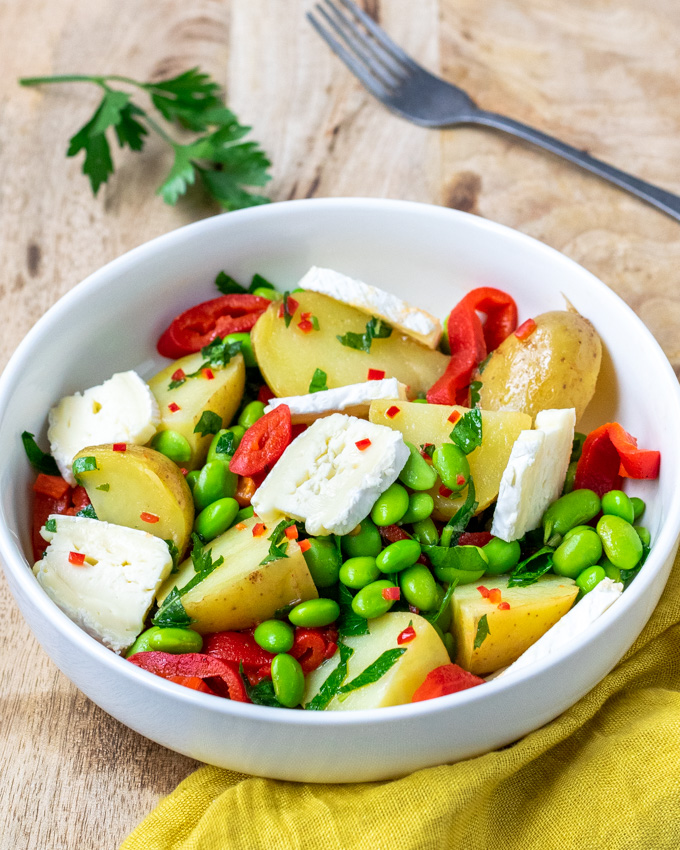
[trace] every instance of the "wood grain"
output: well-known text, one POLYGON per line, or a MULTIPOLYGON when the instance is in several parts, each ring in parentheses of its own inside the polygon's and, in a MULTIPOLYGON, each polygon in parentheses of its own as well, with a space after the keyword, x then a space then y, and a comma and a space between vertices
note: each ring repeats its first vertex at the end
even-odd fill
MULTIPOLYGON (((506 137, 481 130, 428 131, 402 122, 374 102, 304 22, 304 0, 195 0, 191 4, 170 0, 0 0, 0 55, 4 60, 0 85, 0 257, 0 310, 10 318, 0 336, 0 361, 3 365, 26 331, 58 297, 99 266, 145 240, 217 210, 195 195, 173 210, 153 196, 169 154, 153 142, 144 155, 117 156, 117 173, 94 200, 77 161, 63 157, 69 136, 89 117, 97 92, 75 86, 26 91, 14 83, 18 76, 72 72, 121 72, 141 78, 166 76, 197 64, 227 82, 230 102, 241 119, 252 124, 276 166, 269 192, 274 199, 340 195, 384 196, 447 204, 519 228, 573 257, 615 289, 643 317, 680 373, 680 294, 676 273, 680 252, 680 226, 656 211, 568 165, 506 137)), ((680 21, 676 0, 576 0, 564 5, 545 0, 366 0, 365 5, 398 42, 427 66, 466 88, 481 106, 509 114, 674 191, 680 191, 680 102, 677 97, 680 21)), ((163 795, 194 769, 195 763, 141 738, 91 704, 58 672, 32 638, 0 578, 0 773, 0 849, 114 848, 163 795)))

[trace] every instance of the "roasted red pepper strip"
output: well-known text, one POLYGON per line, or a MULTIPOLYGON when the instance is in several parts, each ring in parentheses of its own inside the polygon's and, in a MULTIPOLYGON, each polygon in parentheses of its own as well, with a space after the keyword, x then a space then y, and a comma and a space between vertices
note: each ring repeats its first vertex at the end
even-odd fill
POLYGON ((245 293, 236 293, 227 295, 201 303, 178 315, 160 337, 157 346, 159 353, 163 356, 174 359, 196 352, 207 345, 218 336, 223 337, 233 333, 250 331, 259 317, 270 304, 268 299, 245 293))
POLYGON ((204 640, 203 652, 219 658, 224 661, 236 664, 243 663, 245 668, 256 670, 269 665, 275 656, 260 647, 251 634, 233 631, 225 631, 207 635, 204 640))
POLYGON ((311 628, 302 628, 298 627, 295 631, 294 644, 289 653, 300 662, 303 672, 306 674, 319 667, 321 663, 325 660, 326 654, 327 642, 320 630, 311 628))
POLYGON ((199 677, 191 676, 181 676, 168 676, 168 680, 195 690, 216 695, 214 691, 201 679, 199 677))
POLYGON ((481 321, 472 307, 461 302, 450 312, 447 323, 449 343, 452 354, 445 372, 427 392, 427 401, 432 404, 459 405, 467 405, 471 378, 473 372, 477 365, 485 358, 487 353, 481 321))
POLYGON ((422 685, 415 692, 411 701, 416 702, 431 699, 450 694, 482 684, 484 680, 454 664, 447 664, 430 671, 422 685))
POLYGON ((228 695, 231 700, 242 702, 249 702, 243 681, 240 676, 236 665, 230 664, 217 657, 201 653, 189 653, 176 655, 164 652, 153 651, 136 653, 127 660, 139 667, 165 679, 170 679, 177 676, 221 680, 228 690, 228 695))
POLYGON ((658 451, 637 449, 637 440, 629 434, 617 423, 606 423, 590 433, 584 443, 581 456, 578 462, 574 482, 574 489, 589 488, 600 496, 613 489, 620 489, 623 476, 639 479, 656 478, 659 472, 660 455, 658 451))
POLYGON ((470 545, 479 547, 483 547, 493 539, 493 535, 489 532, 484 531, 480 532, 463 532, 458 539, 458 545, 470 545))
POLYGON ((257 420, 245 433, 229 465, 231 471, 243 476, 253 477, 259 474, 268 472, 282 454, 291 441, 292 431, 290 408, 283 404, 278 406, 257 420))
POLYGON ((503 291, 492 287, 480 287, 471 291, 461 300, 460 304, 470 307, 474 310, 486 314, 486 320, 483 326, 483 331, 487 352, 495 350, 517 327, 517 307, 513 298, 503 291))
POLYGON ((80 486, 73 488, 67 485, 67 492, 60 498, 54 498, 36 490, 34 498, 32 520, 32 544, 34 560, 39 560, 49 544, 40 536, 40 531, 51 514, 68 515, 73 516, 79 511, 91 504, 84 487, 80 486))
POLYGON ((33 486, 33 490, 37 493, 40 493, 49 496, 54 499, 59 499, 66 495, 71 488, 69 484, 61 477, 40 473, 37 478, 33 486))

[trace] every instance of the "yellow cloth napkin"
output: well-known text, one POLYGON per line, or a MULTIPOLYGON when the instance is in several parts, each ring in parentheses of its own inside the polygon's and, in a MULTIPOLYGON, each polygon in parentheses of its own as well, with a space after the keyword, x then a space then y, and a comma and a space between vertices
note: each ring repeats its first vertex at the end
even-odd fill
POLYGON ((369 784, 339 785, 299 784, 255 778, 212 767, 202 767, 178 786, 125 841, 120 850, 368 850, 489 850, 540 850, 582 848, 602 850, 678 850, 680 846, 680 561, 678 557, 665 592, 648 625, 618 667, 569 711, 510 747, 456 764, 426 769, 399 780, 369 784))

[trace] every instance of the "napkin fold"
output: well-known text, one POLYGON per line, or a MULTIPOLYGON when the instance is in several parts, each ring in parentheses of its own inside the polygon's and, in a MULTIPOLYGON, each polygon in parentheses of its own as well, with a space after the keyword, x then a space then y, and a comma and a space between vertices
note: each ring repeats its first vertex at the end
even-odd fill
POLYGON ((403 779, 366 784, 340 785, 302 784, 256 778, 209 766, 201 767, 160 804, 123 843, 120 850, 360 850, 490 850, 542 850, 580 848, 614 850, 676 850, 680 845, 680 560, 678 556, 663 596, 647 626, 619 665, 587 695, 557 719, 506 748, 455 764, 421 770, 403 779))

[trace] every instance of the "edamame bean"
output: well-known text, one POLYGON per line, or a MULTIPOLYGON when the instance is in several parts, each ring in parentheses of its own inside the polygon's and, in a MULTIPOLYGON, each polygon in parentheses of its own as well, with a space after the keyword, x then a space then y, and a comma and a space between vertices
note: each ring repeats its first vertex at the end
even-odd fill
POLYGON ((595 530, 589 527, 583 527, 579 530, 574 529, 563 541, 553 554, 553 570, 558 575, 576 579, 585 568, 596 565, 602 555, 602 544, 598 535, 595 530))
POLYGON ((371 511, 371 519, 377 525, 382 527, 392 525, 402 519, 409 506, 409 498, 408 493, 405 488, 398 484, 394 483, 378 497, 371 511))
POLYGON ((455 661, 456 653, 456 644, 454 636, 449 632, 444 632, 443 642, 448 654, 451 661, 455 661))
POLYGON ((468 483, 470 476, 469 463, 465 454, 458 446, 452 443, 446 443, 434 450, 432 459, 434 468, 438 473, 443 484, 449 489, 455 492, 462 490, 468 483))
POLYGON ((234 519, 234 524, 238 524, 244 520, 250 518, 254 515, 254 510, 251 505, 241 508, 234 519))
POLYGON ((601 507, 603 514, 618 516, 632 524, 634 520, 634 508, 630 498, 622 490, 611 490, 603 495, 601 499, 601 507))
POLYGON ((249 333, 241 332, 228 334, 223 341, 225 343, 241 342, 241 347, 240 351, 243 356, 246 367, 250 368, 258 366, 253 350, 250 335, 249 333))
POLYGON ((202 510, 195 519, 194 530, 207 542, 213 540, 231 527, 239 511, 239 504, 235 499, 228 497, 214 501, 202 510))
POLYGON ((329 587, 337 583, 341 561, 340 554, 332 537, 320 537, 318 538, 309 538, 309 547, 303 554, 306 563, 315 585, 322 588, 329 587))
POLYGON ((597 532, 601 539, 606 556, 613 564, 621 569, 631 569, 635 567, 642 556, 643 548, 640 538, 634 527, 621 517, 610 515, 603 515, 597 523, 597 532))
POLYGON ((415 398, 417 399, 412 399, 412 403, 428 404, 428 403, 427 399, 423 398, 415 398))
POLYGON ((173 430, 162 430, 155 435, 151 443, 151 447, 178 464, 184 463, 190 460, 191 456, 191 446, 184 436, 173 430))
POLYGON ((424 611, 437 610, 439 597, 438 587, 431 572, 425 565, 416 564, 403 570, 398 577, 403 596, 408 603, 424 611))
POLYGON ((186 480, 193 494, 196 483, 200 475, 200 470, 191 470, 186 476, 186 480))
POLYGON ((201 652, 203 645, 203 640, 200 634, 190 629, 172 628, 162 628, 154 626, 140 634, 126 654, 127 659, 138 652, 155 651, 161 651, 174 654, 192 653, 201 652))
POLYGON ((434 500, 430 494, 421 492, 409 494, 409 507, 401 520, 402 523, 414 523, 422 521, 429 518, 434 508, 434 500))
POLYGON ((600 498, 591 490, 583 488, 575 490, 562 496, 550 505, 543 517, 542 522, 544 529, 544 538, 545 542, 556 536, 562 537, 567 531, 575 526, 586 523, 593 518, 600 512, 601 506, 600 498))
POLYGON ((410 454, 406 463, 399 475, 399 480, 407 486, 416 491, 423 491, 431 489, 436 483, 437 475, 436 471, 422 456, 419 450, 412 443, 405 441, 410 454))
POLYGON ((631 497, 631 502, 633 506, 634 512, 634 521, 636 521, 642 516, 644 512, 646 507, 646 503, 642 499, 638 497, 631 497))
POLYGON ((600 560, 599 565, 604 569, 606 577, 616 582, 620 582, 621 580, 620 569, 611 563, 604 555, 600 560))
POLYGON ((211 462, 218 460, 229 463, 246 430, 237 424, 228 428, 220 429, 213 438, 210 445, 207 456, 206 461, 211 462), (222 446, 231 442, 231 452, 219 451, 218 448, 223 436, 229 433, 232 433, 232 441, 226 440, 222 442, 222 446))
POLYGON ((246 430, 264 415, 265 403, 258 401, 253 401, 246 405, 239 416, 237 424, 246 430))
POLYGON ((380 534, 372 520, 367 517, 350 533, 342 537, 341 544, 343 553, 348 557, 367 556, 376 557, 382 549, 382 541, 380 534))
POLYGON ((606 577, 604 568, 598 565, 594 565, 583 570, 576 578, 576 584, 584 594, 589 592, 606 577))
POLYGON ((205 465, 201 470, 193 489, 193 494, 196 510, 200 512, 213 502, 226 497, 233 497, 236 491, 238 482, 238 476, 229 470, 226 464, 220 461, 214 461, 205 465))
POLYGON ((362 589, 356 594, 352 601, 352 609, 354 613, 366 619, 372 619, 381 616, 390 610, 394 602, 394 600, 384 598, 382 594, 384 590, 395 586, 390 580, 379 580, 373 582, 362 589))
POLYGON ((509 572, 520 561, 521 551, 520 545, 518 541, 507 542, 498 537, 495 537, 481 548, 488 560, 488 565, 486 569, 486 573, 492 575, 497 575, 509 572))
POLYGON ((429 517, 413 524, 413 531, 415 539, 423 545, 436 545, 439 541, 439 535, 436 526, 431 518, 429 517))
POLYGON ((563 539, 566 540, 574 534, 579 532, 583 530, 587 530, 596 531, 592 526, 583 524, 585 525, 579 525, 575 526, 568 531, 564 534, 563 539))
POLYGON ((292 648, 294 641, 294 629, 287 623, 283 621, 274 619, 262 622, 255 629, 253 635, 254 639, 259 646, 265 650, 274 653, 286 653, 292 648))
POLYGON ((253 290, 252 294, 258 297, 266 298, 271 301, 272 300, 279 300, 283 298, 283 293, 281 293, 277 290, 271 288, 265 287, 258 287, 253 290))
POLYGON ((299 705, 303 695, 305 683, 303 671, 298 661, 289 654, 282 653, 276 655, 271 664, 272 681, 276 697, 283 706, 290 708, 294 708, 299 705))
POLYGON ((651 542, 651 536, 649 531, 647 528, 638 526, 633 526, 638 535, 643 545, 649 547, 651 542))
POLYGON ((578 461, 573 461, 568 466, 564 484, 562 492, 563 495, 573 491, 576 472, 578 461))
POLYGON ((417 561, 421 554, 421 547, 417 540, 409 539, 403 539, 390 544, 377 556, 376 563, 381 572, 388 573, 393 573, 398 572, 412 565, 417 561))
POLYGON ((340 611, 338 603, 332 599, 326 598, 319 598, 305 601, 298 604, 290 611, 288 616, 291 623, 295 625, 308 628, 321 627, 328 625, 333 622, 338 618, 340 611))
POLYGON ((346 586, 357 590, 361 589, 377 579, 380 575, 380 571, 378 568, 374 557, 362 556, 346 560, 340 568, 339 575, 339 580, 346 586))

